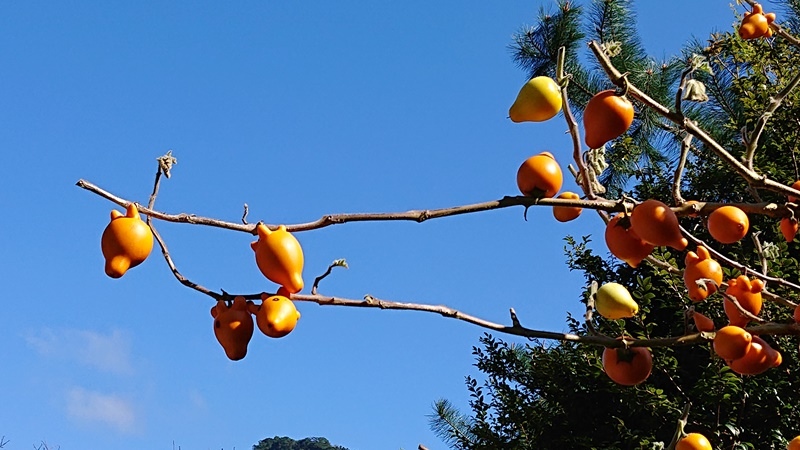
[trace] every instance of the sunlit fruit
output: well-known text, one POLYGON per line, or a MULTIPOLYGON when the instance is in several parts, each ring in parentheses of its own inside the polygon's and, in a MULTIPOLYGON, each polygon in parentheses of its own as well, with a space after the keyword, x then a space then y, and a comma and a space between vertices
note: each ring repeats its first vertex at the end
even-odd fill
POLYGON ((741 25, 738 30, 738 33, 741 38, 746 40, 772 36, 772 31, 769 25, 776 20, 776 15, 773 13, 763 13, 763 9, 760 4, 754 3, 751 11, 744 13, 741 25))
POLYGON ((633 299, 626 287, 620 284, 611 282, 603 284, 598 290, 595 297, 595 306, 599 314, 605 318, 613 320, 632 317, 638 313, 639 306, 633 299))
POLYGON ((262 223, 258 223, 257 228, 258 240, 251 243, 251 247, 255 253, 255 258, 259 269, 266 278, 282 286, 291 293, 298 293, 304 286, 302 272, 304 264, 304 257, 302 249, 296 238, 288 231, 284 225, 280 225, 277 230, 271 230, 262 223))
POLYGON ((741 327, 732 325, 728 325, 717 331, 713 343, 713 348, 716 354, 721 358, 726 361, 739 359, 746 354, 752 341, 752 335, 741 327))
POLYGON ((553 155, 548 152, 543 152, 525 160, 519 168, 517 174, 517 185, 521 193, 526 196, 541 198, 550 198, 554 197, 561 187, 563 182, 563 176, 560 168, 553 155))
POLYGON ((618 214, 611 219, 606 226, 604 238, 607 246, 612 254, 632 267, 636 267, 654 250, 654 246, 646 242, 639 237, 632 228, 630 224, 630 216, 623 214, 618 214))
POLYGON ((749 220, 747 215, 740 208, 730 205, 726 205, 716 209, 709 214, 707 224, 709 233, 717 241, 724 244, 732 244, 742 239, 747 233, 749 229, 749 220))
POLYGON ((254 314, 256 318, 256 323, 260 331, 267 336, 275 338, 279 338, 287 335, 294 330, 300 315, 292 301, 286 297, 281 295, 269 296, 266 293, 261 295, 262 302, 260 305, 250 304, 250 312, 254 314))
POLYGON ((688 240, 684 238, 681 232, 678 219, 674 212, 663 202, 653 199, 649 199, 635 206, 631 215, 631 224, 633 229, 640 238, 651 245, 658 246, 669 246, 680 251, 684 250, 688 244, 688 240))
MULTIPOLYGON (((728 281, 728 287, 725 292, 728 295, 735 297, 742 308, 756 317, 761 311, 763 301, 761 293, 764 287, 764 283, 759 279, 751 279, 741 274, 739 277, 728 281)), ((741 313, 734 303, 730 300, 726 298, 723 303, 725 312, 729 320, 731 325, 744 326, 752 319, 741 313)))
POLYGON ((751 344, 744 356, 735 360, 727 361, 728 366, 735 372, 744 375, 758 375, 773 367, 777 352, 770 347, 763 339, 757 336, 752 336, 751 344))
POLYGON ((600 148, 606 143, 624 134, 632 124, 634 117, 634 108, 630 101, 625 97, 616 94, 614 90, 605 90, 594 95, 587 104, 583 116, 583 121, 585 133, 585 143, 592 149, 600 148))
POLYGON ((106 227, 101 238, 101 250, 105 260, 105 272, 109 277, 118 278, 122 276, 130 269, 142 263, 149 255, 153 246, 153 235, 148 225, 141 219, 135 203, 129 203, 125 215, 116 210, 111 210, 111 221, 106 227))
POLYGON ((247 347, 254 331, 254 327, 253 320, 248 308, 248 304, 243 297, 237 296, 229 307, 224 300, 219 300, 215 306, 211 308, 211 314, 214 319, 214 328, 215 336, 223 348, 228 358, 232 360, 241 360, 247 355, 247 347))
POLYGON ((797 436, 790 441, 788 445, 787 450, 800 450, 800 436, 797 436))
POLYGON ((688 252, 685 258, 684 282, 688 290, 690 299, 696 302, 702 301, 715 292, 718 286, 722 283, 723 275, 722 268, 718 262, 711 258, 710 254, 707 248, 703 246, 697 246, 697 252, 688 252), (708 282, 697 284, 700 279, 713 280, 714 283, 708 282))
POLYGON ((708 440, 705 436, 699 433, 689 433, 678 441, 675 447, 675 450, 712 450, 712 446, 708 440))
MULTIPOLYGON (((560 222, 568 222, 577 218, 582 212, 582 208, 570 206, 553 206, 553 214, 556 220, 560 222)), ((571 199, 576 200, 581 199, 579 195, 573 192, 566 191, 560 194, 557 198, 564 199, 571 199)))
POLYGON ((641 383, 648 378, 652 370, 652 356, 650 350, 644 347, 631 347, 629 348, 605 348, 602 355, 602 363, 604 370, 611 380, 619 384, 626 386, 633 386, 641 383))
POLYGON ((509 118, 514 122, 521 122, 525 121, 538 122, 545 121, 555 116, 562 109, 562 98, 560 89, 557 83, 551 78, 544 76, 539 76, 531 79, 520 89, 516 99, 509 110, 509 118))

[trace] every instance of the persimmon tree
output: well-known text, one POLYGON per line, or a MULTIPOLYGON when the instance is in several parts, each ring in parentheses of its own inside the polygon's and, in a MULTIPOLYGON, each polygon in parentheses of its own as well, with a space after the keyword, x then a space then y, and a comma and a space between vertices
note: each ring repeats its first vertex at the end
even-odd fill
POLYGON ((714 35, 708 46, 697 45, 679 59, 658 64, 645 56, 636 37, 628 1, 608 0, 593 2, 591 36, 580 32, 583 10, 567 1, 559 2, 557 13, 544 15, 539 26, 519 34, 517 59, 532 75, 508 113, 514 122, 556 120, 559 109, 572 137, 571 161, 543 152, 522 163, 516 179, 522 195, 451 207, 400 212, 331 214, 304 224, 249 223, 246 207, 240 222, 158 211, 156 202, 164 176, 168 178, 177 159, 170 153, 159 158, 152 194, 143 204, 82 179, 77 185, 126 209, 126 213, 114 212, 101 240, 108 276, 120 278, 148 257, 154 240, 173 275, 183 285, 211 299, 215 333, 228 358, 243 359, 256 325, 266 336, 281 337, 293 331, 299 317, 294 301, 349 307, 422 311, 463 321, 494 333, 537 340, 524 348, 487 335, 475 351, 478 367, 489 375, 484 385, 468 378, 474 416, 462 416, 445 401, 438 402, 434 428, 456 448, 645 448, 688 445, 687 431, 698 430, 717 446, 778 446, 799 432, 798 387, 792 383, 798 365, 796 312, 799 287, 795 239, 798 189, 794 142, 800 72, 793 70, 800 42, 773 14, 748 0, 735 33, 714 35), (319 293, 319 285, 343 260, 335 261, 309 284, 303 281, 303 250, 293 235, 335 225, 368 221, 422 221, 512 207, 547 207, 564 222, 593 209, 613 258, 601 258, 589 245, 589 237, 567 239, 567 265, 586 274, 585 317, 568 319, 568 333, 526 327, 512 309, 507 323, 495 323, 450 307, 375 298, 353 299, 319 293), (256 235, 253 248, 258 269, 275 284, 275 292, 219 293, 181 274, 156 226, 156 220, 213 227, 256 235), (556 197, 564 176, 574 176, 582 192, 556 197), (579 50, 587 42, 593 70, 580 63, 579 50))

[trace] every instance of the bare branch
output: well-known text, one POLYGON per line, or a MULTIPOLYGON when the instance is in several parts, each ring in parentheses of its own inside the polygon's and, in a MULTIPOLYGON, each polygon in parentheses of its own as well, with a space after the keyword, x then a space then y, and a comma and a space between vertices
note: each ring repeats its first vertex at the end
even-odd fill
POLYGON ((349 268, 347 263, 345 259, 337 259, 332 262, 324 273, 316 278, 311 289, 311 294, 317 294, 317 290, 320 282, 325 278, 331 274, 334 267, 342 267, 346 269, 349 268))

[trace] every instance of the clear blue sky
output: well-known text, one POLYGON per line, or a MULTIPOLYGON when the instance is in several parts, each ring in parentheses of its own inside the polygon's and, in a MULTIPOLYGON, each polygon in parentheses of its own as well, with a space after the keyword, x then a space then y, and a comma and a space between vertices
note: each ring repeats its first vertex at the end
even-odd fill
MULTIPOLYGON (((156 169, 156 158, 171 148, 180 161, 162 187, 156 209, 238 221, 247 202, 251 221, 290 223, 310 221, 329 213, 387 211, 453 206, 516 195, 515 172, 523 159, 547 149, 566 165, 572 148, 561 117, 545 124, 512 124, 505 115, 525 77, 512 63, 507 48, 512 33, 533 21, 541 1, 471 2, 204 2, 49 2, 35 1, 0 2, 0 176, 0 207, 5 214, 0 235, 3 324, 0 328, 0 435, 11 441, 7 448, 22 449, 42 441, 65 450, 120 449, 245 449, 266 436, 323 436, 352 450, 445 448, 427 428, 432 402, 443 396, 466 409, 465 375, 476 373, 471 352, 483 330, 427 313, 297 305, 303 315, 294 333, 277 341, 256 332, 245 360, 228 361, 212 332, 211 299, 179 285, 158 253, 119 280, 104 275, 99 239, 114 205, 73 185, 82 177, 120 196, 146 203, 156 169)), ((495 321, 507 322, 511 306, 528 327, 562 331, 566 311, 580 311, 581 274, 570 273, 564 263, 562 236, 602 233, 601 221, 590 213, 569 224, 557 224, 547 208, 532 209, 525 223, 519 208, 425 222, 350 224, 297 234, 305 250, 307 285, 336 258, 346 258, 351 269, 337 271, 322 284, 321 293, 358 299, 367 293, 385 299, 443 304, 495 321)), ((258 273, 246 234, 194 226, 157 223, 180 270, 191 279, 219 291, 258 292, 275 288, 258 273)), ((729 1, 638 1, 645 48, 657 57, 674 54, 684 40, 732 25, 729 1)))

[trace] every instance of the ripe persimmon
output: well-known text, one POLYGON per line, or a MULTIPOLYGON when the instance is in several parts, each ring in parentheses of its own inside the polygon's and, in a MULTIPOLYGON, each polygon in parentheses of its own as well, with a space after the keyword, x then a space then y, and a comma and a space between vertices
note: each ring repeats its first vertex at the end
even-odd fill
POLYGON ((291 293, 298 293, 304 286, 302 272, 304 264, 304 257, 302 248, 296 238, 286 230, 285 225, 280 225, 276 231, 271 230, 262 223, 258 223, 257 228, 258 240, 251 243, 251 247, 255 253, 256 263, 263 275, 270 280, 281 285, 291 293))
POLYGON ((631 347, 629 348, 605 348, 602 355, 602 363, 604 370, 611 380, 619 384, 626 386, 633 386, 641 383, 648 378, 652 370, 652 356, 650 350, 644 347, 631 347))
POLYGON ((726 361, 735 360, 744 356, 748 351, 752 341, 752 335, 741 327, 732 325, 728 325, 717 331, 713 343, 713 348, 716 354, 726 361))
POLYGON ((614 256, 627 263, 632 267, 636 267, 654 250, 654 246, 641 239, 632 228, 630 222, 630 216, 623 214, 618 214, 611 219, 608 223, 605 230, 605 241, 609 250, 614 256))
POLYGON ((777 18, 773 12, 764 14, 761 4, 755 3, 751 11, 744 14, 742 22, 738 30, 738 33, 742 39, 746 40, 772 36, 772 31, 769 25, 777 18))
POLYGON ((797 436, 790 441, 788 445, 787 450, 800 450, 800 436, 797 436))
POLYGON ((708 440, 705 436, 699 433, 689 433, 678 441, 675 447, 675 450, 712 450, 712 446, 708 440))
POLYGON ((130 203, 127 207, 125 215, 116 210, 111 210, 111 221, 106 227, 101 238, 101 250, 105 260, 105 272, 109 277, 118 278, 122 276, 130 269, 142 263, 149 255, 153 246, 153 234, 145 222, 141 220, 137 207, 134 203, 130 203))
POLYGON ((715 327, 713 320, 702 314, 698 312, 694 311, 692 315, 696 327, 699 332, 709 332, 714 331, 715 327))
POLYGON ((251 304, 249 309, 251 313, 255 315, 256 319, 256 323, 261 332, 267 336, 275 338, 279 338, 288 335, 295 327, 300 316, 292 301, 286 297, 281 295, 269 296, 266 294, 261 294, 262 304, 260 305, 251 304))
POLYGON ((549 152, 543 152, 525 160, 519 168, 517 174, 517 185, 521 193, 526 196, 541 198, 550 198, 554 197, 561 187, 563 182, 563 176, 560 168, 553 155, 549 152))
MULTIPOLYGON (((582 208, 571 206, 553 206, 553 214, 556 220, 560 222, 568 222, 577 218, 582 212, 582 208)), ((580 196, 573 192, 566 191, 560 194, 557 198, 579 200, 580 196)))
POLYGON ((800 323, 800 304, 799 304, 794 308, 793 318, 796 323, 800 323))
POLYGON ((768 343, 758 336, 752 336, 752 340, 747 352, 743 357, 726 362, 733 371, 742 375, 758 375, 773 367, 777 352, 768 345, 768 343))
POLYGON ((709 214, 707 224, 708 230, 712 237, 719 242, 725 244, 732 244, 739 241, 747 234, 749 227, 749 220, 747 214, 743 212, 740 208, 730 205, 726 205, 716 209, 709 214))
MULTIPOLYGON (((794 189, 800 191, 800 180, 796 180, 790 187, 794 189)), ((787 199, 789 202, 796 203, 798 202, 798 198, 794 196, 790 195, 787 195, 787 199)))
POLYGON ((247 352, 247 347, 252 337, 254 329, 253 319, 250 314, 248 303, 242 296, 236 296, 230 307, 223 300, 219 300, 215 306, 211 308, 211 314, 214 319, 214 331, 217 339, 223 348, 228 358, 232 360, 239 360, 245 357, 247 352))
POLYGON ((707 248, 703 246, 697 246, 697 252, 688 252, 685 258, 686 265, 683 278, 691 300, 698 302, 703 300, 716 291, 718 286, 722 283, 723 276, 723 272, 719 263, 711 258, 710 254, 707 248), (706 282, 704 287, 696 282, 701 279, 708 279, 713 280, 716 284, 706 282))
POLYGON ((631 224, 635 232, 641 239, 650 244, 656 246, 669 246, 680 251, 684 250, 688 244, 688 240, 684 238, 680 230, 678 219, 674 212, 663 202, 653 199, 649 199, 635 206, 631 215, 631 224))
MULTIPOLYGON (((725 294, 735 297, 742 308, 756 316, 760 313, 763 302, 761 292, 764 287, 764 283, 759 279, 750 280, 747 276, 741 275, 735 279, 728 281, 728 287, 725 294)), ((731 325, 744 326, 752 320, 741 313, 734 303, 726 298, 724 301, 724 310, 729 320, 731 325)))
POLYGON ((793 217, 789 218, 786 217, 781 219, 780 224, 780 229, 786 241, 789 243, 793 242, 796 235, 800 227, 797 220, 793 217))
POLYGON ((583 116, 583 121, 585 132, 585 143, 592 149, 600 148, 606 143, 624 134, 632 124, 634 117, 634 107, 626 97, 619 95, 613 90, 604 90, 594 95, 587 104, 583 116))

